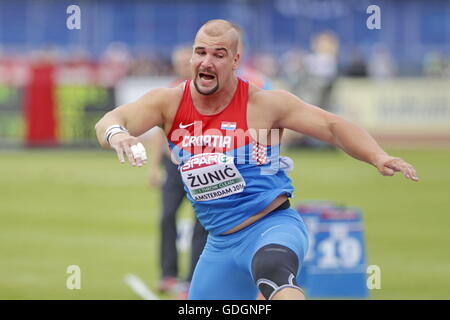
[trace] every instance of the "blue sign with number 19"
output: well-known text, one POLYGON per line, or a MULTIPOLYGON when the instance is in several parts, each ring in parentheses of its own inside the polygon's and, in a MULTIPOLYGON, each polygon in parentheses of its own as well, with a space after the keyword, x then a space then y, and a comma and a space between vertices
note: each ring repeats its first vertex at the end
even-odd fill
POLYGON ((368 296, 368 290, 366 284, 366 254, 361 211, 355 209, 329 206, 300 211, 308 229, 310 240, 310 249, 305 260, 305 265, 299 278, 299 283, 305 287, 308 297, 341 298, 364 298, 368 296))

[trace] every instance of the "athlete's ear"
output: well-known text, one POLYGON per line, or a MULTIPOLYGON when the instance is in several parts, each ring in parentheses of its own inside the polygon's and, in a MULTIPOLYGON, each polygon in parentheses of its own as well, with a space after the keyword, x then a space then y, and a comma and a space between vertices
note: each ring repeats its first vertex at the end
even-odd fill
POLYGON ((240 62, 240 54, 241 53, 237 52, 233 59, 233 70, 237 70, 239 68, 240 62))

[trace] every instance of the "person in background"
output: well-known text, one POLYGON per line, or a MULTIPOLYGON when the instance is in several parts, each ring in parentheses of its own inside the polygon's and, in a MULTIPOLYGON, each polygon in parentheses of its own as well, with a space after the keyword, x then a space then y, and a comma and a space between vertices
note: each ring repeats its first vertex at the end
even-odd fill
MULTIPOLYGON (((149 182, 152 187, 161 187, 161 194, 162 208, 160 224, 161 230, 160 258, 161 278, 158 288, 160 292, 177 294, 177 298, 182 299, 186 299, 190 281, 197 262, 206 242, 207 236, 207 232, 194 216, 195 221, 192 234, 189 272, 185 281, 180 281, 179 277, 177 241, 177 214, 185 196, 185 192, 182 180, 178 170, 178 166, 171 161, 166 139, 163 131, 158 128, 152 135, 149 144, 150 151, 149 168, 149 182), (164 169, 164 178, 160 169, 161 165, 164 169)), ((175 87, 186 80, 190 79, 190 60, 192 53, 192 47, 188 46, 180 46, 173 51, 172 58, 172 62, 176 78, 169 87, 175 87)))
MULTIPOLYGON (((330 31, 326 31, 315 34, 311 38, 311 53, 305 53, 299 49, 293 50, 285 55, 282 60, 286 65, 282 73, 287 79, 291 86, 290 90, 310 103, 319 107, 327 111, 331 111, 331 96, 333 88, 338 76, 338 63, 339 41, 336 35, 330 31)), ((329 149, 334 147, 327 143, 291 130, 287 130, 284 137, 287 147, 299 146, 310 148, 325 148, 329 149)))
POLYGON ((367 68, 369 76, 374 79, 378 80, 382 80, 394 77, 397 72, 397 67, 396 63, 389 50, 386 46, 379 44, 374 47, 371 54, 369 59, 367 68))

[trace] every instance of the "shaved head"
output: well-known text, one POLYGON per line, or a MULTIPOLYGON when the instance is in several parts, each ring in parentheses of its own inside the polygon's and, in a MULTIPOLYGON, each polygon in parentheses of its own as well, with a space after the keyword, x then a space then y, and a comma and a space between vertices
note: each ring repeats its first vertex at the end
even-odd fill
POLYGON ((218 19, 214 19, 216 20, 211 20, 205 23, 198 31, 196 36, 196 40, 202 34, 215 38, 220 37, 225 37, 229 40, 230 48, 235 55, 238 51, 241 40, 241 28, 238 26, 226 20, 218 19))

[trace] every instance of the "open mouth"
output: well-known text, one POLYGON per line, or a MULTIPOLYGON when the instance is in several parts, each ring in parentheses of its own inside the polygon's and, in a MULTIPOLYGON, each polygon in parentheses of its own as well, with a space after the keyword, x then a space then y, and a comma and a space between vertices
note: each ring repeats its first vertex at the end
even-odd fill
POLYGON ((215 79, 215 75, 204 73, 200 72, 202 73, 199 73, 199 77, 203 80, 211 80, 215 79))

